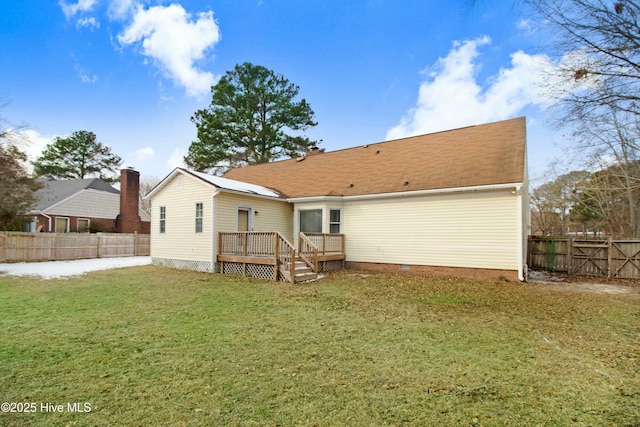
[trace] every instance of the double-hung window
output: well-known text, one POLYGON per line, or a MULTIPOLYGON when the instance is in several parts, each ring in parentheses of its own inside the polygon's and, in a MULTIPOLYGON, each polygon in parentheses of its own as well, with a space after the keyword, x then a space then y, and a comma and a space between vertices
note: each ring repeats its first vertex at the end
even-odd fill
POLYGON ((195 232, 198 233, 202 233, 203 229, 203 203, 196 203, 195 214, 195 232))
POLYGON ((329 232, 332 233, 337 234, 341 233, 341 210, 339 209, 330 209, 329 214, 329 232))
POLYGON ((166 207, 164 206, 160 206, 160 213, 159 228, 159 232, 161 233, 165 233, 166 231, 166 207))

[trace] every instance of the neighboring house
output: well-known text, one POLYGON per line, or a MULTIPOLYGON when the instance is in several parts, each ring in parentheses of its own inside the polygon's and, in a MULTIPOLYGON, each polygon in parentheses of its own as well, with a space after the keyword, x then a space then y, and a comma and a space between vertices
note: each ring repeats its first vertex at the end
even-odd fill
POLYGON ((131 233, 136 232, 146 234, 150 233, 150 216, 139 209, 139 172, 131 169, 122 169, 121 174, 121 192, 99 178, 93 178, 74 180, 52 180, 42 181, 43 187, 37 191, 38 201, 36 206, 29 214, 34 216, 33 220, 29 225, 29 231, 56 232, 60 233, 71 232, 116 232, 131 233))
POLYGON ((275 278, 288 271, 287 256, 281 254, 283 243, 268 234, 259 240, 261 233, 276 232, 298 249, 298 253, 315 272, 320 269, 310 254, 330 257, 332 251, 342 253, 348 267, 376 271, 402 271, 427 272, 461 276, 525 279, 526 239, 529 224, 525 117, 509 120, 362 146, 326 153, 314 150, 299 158, 233 169, 221 178, 177 168, 150 193, 153 213, 151 256, 156 264, 210 271, 235 271, 251 274, 252 269, 262 270, 273 264, 276 271, 264 273, 275 278), (334 236, 342 236, 341 249, 313 251, 334 236))

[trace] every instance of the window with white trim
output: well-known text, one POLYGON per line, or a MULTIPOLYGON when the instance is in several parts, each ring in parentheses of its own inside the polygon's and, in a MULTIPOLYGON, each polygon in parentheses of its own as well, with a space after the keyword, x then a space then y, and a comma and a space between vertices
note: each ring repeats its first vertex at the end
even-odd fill
POLYGON ((166 231, 166 207, 164 206, 160 206, 160 211, 159 228, 159 232, 161 233, 165 233, 166 231))
POLYGON ((196 203, 195 216, 195 232, 198 233, 202 233, 203 229, 203 203, 196 203))
POLYGON ((58 233, 65 233, 69 232, 69 218, 65 217, 56 217, 55 220, 55 232, 58 233))
POLYGON ((337 234, 341 233, 341 223, 342 217, 340 209, 330 209, 329 214, 329 233, 337 234))
POLYGON ((301 232, 318 233, 322 233, 322 209, 313 209, 311 210, 299 210, 299 227, 301 232))
POLYGON ((82 233, 88 233, 90 230, 90 219, 84 218, 79 218, 77 221, 77 232, 82 233))

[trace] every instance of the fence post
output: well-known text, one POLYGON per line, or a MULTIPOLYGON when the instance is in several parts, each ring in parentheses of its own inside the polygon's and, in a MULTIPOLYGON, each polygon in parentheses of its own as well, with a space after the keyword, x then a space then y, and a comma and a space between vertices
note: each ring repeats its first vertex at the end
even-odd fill
POLYGON ((568 269, 568 274, 572 274, 573 272, 573 249, 574 239, 572 238, 568 240, 568 246, 569 244, 568 251, 568 264, 569 262, 568 269))
POLYGON ((612 265, 612 259, 613 255, 612 254, 613 250, 613 246, 612 237, 608 237, 608 244, 607 251, 608 249, 607 262, 607 277, 611 279, 612 265))
POLYGON ((138 230, 134 231, 134 256, 137 256, 138 254, 138 235, 137 231, 138 230))

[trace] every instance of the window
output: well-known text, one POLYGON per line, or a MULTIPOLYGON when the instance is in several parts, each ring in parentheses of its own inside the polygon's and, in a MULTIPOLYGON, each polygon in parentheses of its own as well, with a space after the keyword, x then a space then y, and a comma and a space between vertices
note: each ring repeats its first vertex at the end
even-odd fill
POLYGON ((55 219, 55 232, 58 233, 65 233, 69 231, 69 218, 63 218, 59 217, 55 219))
POLYGON ((164 206, 160 206, 160 212, 159 231, 161 233, 165 233, 166 231, 166 207, 164 206))
POLYGON ((90 230, 90 220, 88 219, 78 219, 77 222, 77 232, 82 233, 88 233, 90 230))
POLYGON ((195 232, 198 233, 202 233, 203 229, 203 203, 196 203, 195 220, 195 232))
POLYGON ((339 234, 341 231, 341 210, 337 209, 332 209, 330 210, 329 221, 329 232, 332 233, 339 234))
POLYGON ((322 232, 322 209, 315 209, 313 210, 299 210, 300 230, 301 232, 320 233, 322 232))

